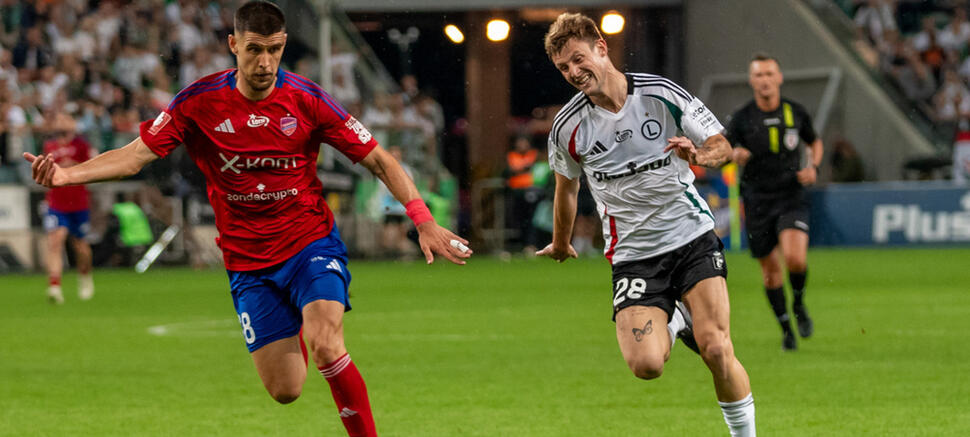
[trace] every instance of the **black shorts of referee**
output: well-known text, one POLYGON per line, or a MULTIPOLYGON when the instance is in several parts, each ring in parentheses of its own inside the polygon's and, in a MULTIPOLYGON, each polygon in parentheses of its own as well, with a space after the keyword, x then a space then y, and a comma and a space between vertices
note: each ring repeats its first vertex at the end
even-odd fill
POLYGON ((782 230, 789 229, 795 229, 809 233, 810 202, 807 192, 803 189, 794 190, 775 193, 755 193, 749 192, 743 194, 746 232, 752 257, 761 258, 769 256, 778 243, 778 237, 782 230))

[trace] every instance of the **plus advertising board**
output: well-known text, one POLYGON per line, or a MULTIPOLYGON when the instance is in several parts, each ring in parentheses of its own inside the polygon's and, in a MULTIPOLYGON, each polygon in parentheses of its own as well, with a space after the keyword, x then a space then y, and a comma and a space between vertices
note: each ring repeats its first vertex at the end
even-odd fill
POLYGON ((970 244, 970 186, 962 186, 940 182, 907 182, 903 183, 869 183, 845 185, 835 184, 812 192, 812 221, 811 240, 813 245, 862 245, 877 246, 970 244))

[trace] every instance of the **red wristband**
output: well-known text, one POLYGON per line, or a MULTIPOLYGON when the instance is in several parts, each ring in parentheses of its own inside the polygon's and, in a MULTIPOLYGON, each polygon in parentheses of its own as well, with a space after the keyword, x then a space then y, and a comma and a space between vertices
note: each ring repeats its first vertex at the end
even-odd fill
POLYGON ((433 217, 422 199, 418 198, 410 201, 405 205, 406 209, 406 213, 416 226, 428 221, 433 220, 433 217))

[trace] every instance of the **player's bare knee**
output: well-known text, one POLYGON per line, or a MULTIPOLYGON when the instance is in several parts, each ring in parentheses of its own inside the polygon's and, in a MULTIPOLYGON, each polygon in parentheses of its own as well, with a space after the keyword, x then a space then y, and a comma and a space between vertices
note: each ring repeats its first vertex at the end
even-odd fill
POLYGON ((270 394, 274 400, 281 404, 287 404, 291 403, 299 398, 302 390, 299 388, 282 388, 278 389, 271 389, 270 394))
POLYGON ((695 332, 695 337, 699 348, 702 359, 709 365, 726 361, 732 352, 732 346, 726 334, 720 331, 715 331, 697 336, 695 332))
POLYGON ((319 349, 313 353, 314 362, 320 365, 328 365, 332 363, 341 357, 345 353, 342 349, 334 347, 327 347, 325 348, 319 349))
POLYGON ((49 234, 47 238, 47 244, 49 248, 60 250, 66 241, 66 234, 56 231, 49 234))
POLYGON ((767 286, 771 288, 781 286, 783 279, 783 272, 780 266, 770 265, 763 265, 762 268, 763 283, 767 286))
POLYGON ((663 366, 658 367, 647 367, 631 368, 634 374, 637 378, 645 380, 649 380, 658 378, 662 375, 663 371, 663 366))
POLYGON ((804 272, 806 269, 806 260, 804 256, 798 255, 792 255, 790 256, 786 256, 786 265, 789 272, 804 272))
POLYGON ((315 338, 309 345, 311 351, 315 362, 320 365, 326 365, 336 360, 346 353, 342 337, 338 335, 322 335, 315 338))
POLYGON ((287 404, 292 402, 299 398, 302 392, 302 381, 297 378, 281 377, 267 380, 264 380, 264 386, 271 397, 280 404, 287 404))
POLYGON ((647 380, 659 378, 662 374, 664 369, 664 361, 658 357, 659 358, 647 357, 627 359, 627 364, 633 373, 637 378, 647 380))

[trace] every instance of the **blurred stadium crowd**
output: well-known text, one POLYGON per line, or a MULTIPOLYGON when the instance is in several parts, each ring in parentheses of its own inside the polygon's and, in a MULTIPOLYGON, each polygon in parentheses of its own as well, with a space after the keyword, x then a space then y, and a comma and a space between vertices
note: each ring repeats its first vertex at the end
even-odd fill
MULTIPOLYGON (((20 157, 22 152, 36 153, 67 124, 98 153, 123 146, 138 136, 138 122, 154 118, 182 88, 201 76, 235 66, 225 38, 232 29, 232 0, 0 0, 0 183, 30 184, 29 167, 20 157)), ((361 54, 344 40, 335 40, 328 61, 332 80, 327 91, 370 129, 379 142, 401 156, 438 220, 464 233, 470 226, 485 227, 464 215, 478 196, 498 195, 504 208, 494 210, 492 227, 503 228, 497 237, 511 249, 529 252, 547 238, 551 227, 550 178, 545 160, 545 139, 557 107, 536 108, 532 116, 511 120, 506 171, 495 175, 493 186, 460 186, 454 175, 464 180, 468 169, 463 156, 455 160, 450 139, 463 136, 463 118, 446 127, 446 116, 433 91, 420 88, 415 76, 404 74, 396 84, 376 88, 358 75, 361 54)), ((855 24, 857 35, 855 46, 861 58, 912 104, 935 127, 940 137, 970 143, 970 30, 967 0, 833 0, 855 24)), ((406 241, 407 228, 402 211, 380 184, 324 151, 320 170, 344 174, 352 180, 339 194, 348 201, 330 198, 337 210, 371 222, 359 235, 381 235, 363 243, 375 253, 414 254, 415 248, 406 241)), ((140 197, 148 213, 161 210, 158 194, 185 198, 192 194, 203 204, 204 182, 184 156, 154 164, 142 175, 162 192, 140 197)), ((841 140, 832 145, 833 182, 865 180, 860 159, 848 142, 841 140)), ((320 82, 320 64, 314 53, 292 40, 284 56, 284 68, 320 82)), ((580 208, 579 232, 592 254, 597 225, 591 200, 586 197, 580 208)), ((92 224, 98 227, 97 209, 110 210, 113 196, 101 205, 93 205, 92 224)), ((161 221, 170 223, 173 212, 163 212, 161 221)))
MULTIPOLYGON (((153 117, 168 104, 176 92, 201 76, 233 67, 234 63, 226 46, 226 37, 232 29, 232 6, 229 0, 205 1, 179 1, 149 0, 130 2, 71 0, 55 2, 3 0, 0 4, 0 131, 4 136, 0 165, 20 163, 19 152, 36 150, 38 145, 52 130, 50 122, 61 111, 78 120, 78 130, 99 152, 122 146, 137 136, 139 122, 153 117)), ((414 153, 435 152, 437 139, 445 127, 441 106, 429 95, 420 93, 413 75, 402 78, 400 92, 372 95, 365 106, 353 72, 356 55, 336 48, 330 60, 333 71, 332 95, 366 123, 384 144, 405 144, 419 148, 414 153)), ((290 61, 284 68, 319 81, 319 68, 312 55, 290 61)))
MULTIPOLYGON (((235 67, 225 39, 232 30, 234 4, 229 0, 188 0, 90 1, 0 0, 0 183, 30 183, 29 167, 20 156, 24 152, 38 153, 45 142, 55 137, 68 125, 98 153, 123 146, 138 136, 139 122, 153 118, 166 107, 177 92, 204 75, 235 67)), ((400 153, 427 198, 431 198, 441 219, 450 219, 456 212, 457 187, 453 177, 439 164, 440 142, 445 126, 444 112, 431 93, 421 92, 414 76, 406 75, 383 91, 362 82, 355 71, 358 55, 337 40, 329 59, 333 84, 327 90, 370 129, 381 144, 400 153)), ((151 166, 138 177, 150 180, 167 195, 203 194, 204 182, 182 153, 151 166)), ((356 207, 375 222, 390 221, 383 216, 404 214, 387 206, 389 193, 373 180, 353 187, 355 201, 342 203, 356 207)), ((320 82, 320 66, 315 56, 299 44, 284 53, 284 68, 320 82)), ((354 177, 353 169, 333 163, 335 156, 324 154, 320 168, 354 177)), ((157 194, 138 197, 148 213, 158 209, 157 194)), ((100 205, 92 205, 92 224, 97 228, 97 209, 110 210, 113 196, 100 205)), ((405 247, 398 243, 388 243, 393 247, 405 247)))
POLYGON ((936 125, 942 135, 952 138, 957 131, 970 131, 970 22, 968 18, 968 2, 960 0, 842 0, 838 2, 854 21, 857 32, 857 48, 869 65, 880 72, 921 112, 936 125))
POLYGON ((35 151, 52 130, 51 121, 62 111, 78 121, 78 131, 99 151, 120 147, 138 136, 138 122, 151 118, 167 105, 176 91, 201 75, 233 66, 223 40, 232 27, 231 9, 220 7, 220 2, 201 3, 146 1, 123 7, 116 2, 102 1, 91 7, 87 1, 16 1, 4 0, 0 17, 0 117, 5 141, 2 162, 5 166, 20 162, 19 151, 35 151))

